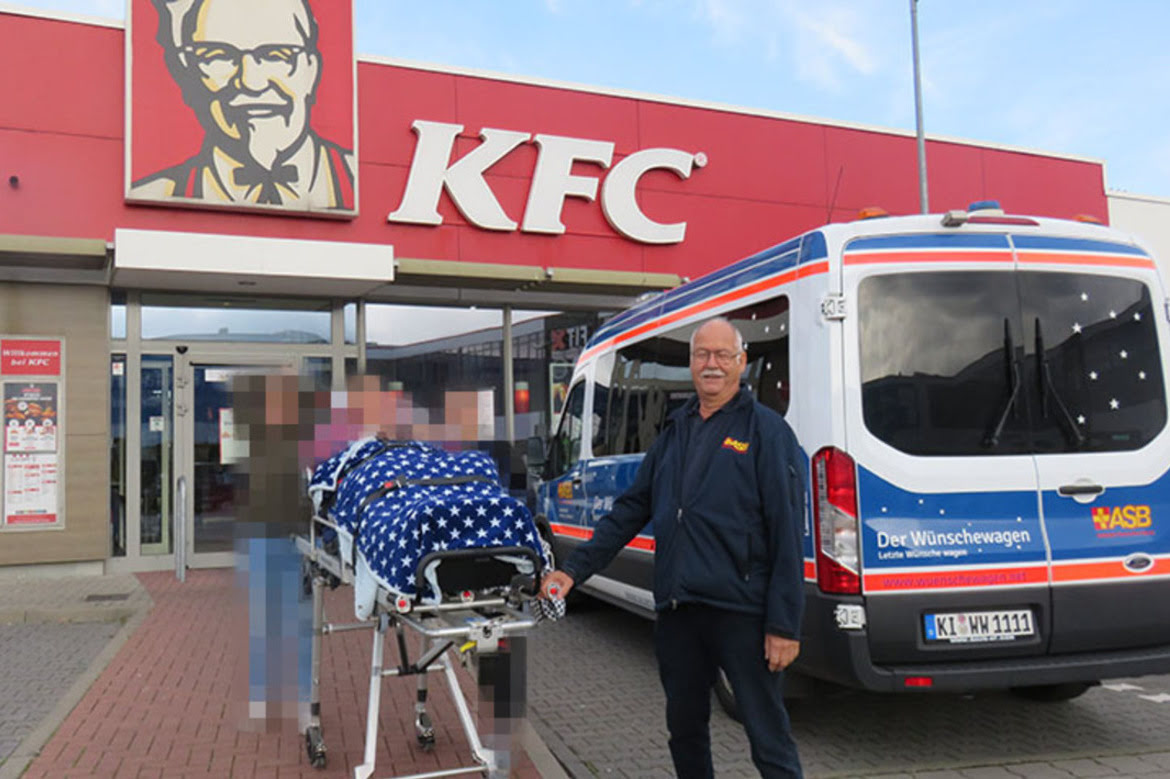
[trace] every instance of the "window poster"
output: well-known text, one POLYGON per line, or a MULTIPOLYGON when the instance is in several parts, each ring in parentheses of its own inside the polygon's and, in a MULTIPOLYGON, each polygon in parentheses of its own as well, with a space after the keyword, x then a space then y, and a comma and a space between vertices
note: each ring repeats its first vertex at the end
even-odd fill
POLYGON ((553 419, 560 414, 566 398, 574 367, 574 363, 554 363, 549 364, 550 384, 550 398, 553 419))
POLYGON ((3 449, 5 453, 56 452, 58 447, 58 387, 56 382, 3 382, 4 406, 4 444, 3 449))
POLYGON ((56 454, 7 454, 4 458, 4 524, 9 527, 48 525, 58 524, 58 475, 56 454))

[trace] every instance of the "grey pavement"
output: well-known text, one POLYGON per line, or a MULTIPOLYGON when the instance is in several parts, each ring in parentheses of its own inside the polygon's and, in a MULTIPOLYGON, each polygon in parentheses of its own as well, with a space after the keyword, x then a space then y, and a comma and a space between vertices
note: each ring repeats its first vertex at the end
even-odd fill
POLYGON ((133 575, 103 576, 59 576, 22 570, 18 572, 0 572, 0 661, 4 670, 0 680, 0 779, 11 779, 18 776, 88 689, 151 608, 151 598, 133 575))
MULTIPOLYGON (((809 779, 860 777, 891 779, 998 779, 1002 777, 1140 777, 1170 779, 1170 676, 1154 676, 1094 688, 1076 700, 1059 704, 1034 703, 1001 691, 974 695, 881 695, 842 691, 793 702, 790 707, 794 730, 809 779)), ((633 777, 668 776, 670 764, 663 718, 664 703, 655 668, 651 623, 604 604, 584 600, 563 622, 536 630, 530 640, 530 720, 553 752, 574 777, 633 777)), ((756 776, 742 729, 713 703, 712 740, 717 777, 756 776)))
POLYGON ((85 671, 118 630, 117 623, 96 622, 92 623, 21 623, 0 625, 0 654, 4 668, 0 683, 0 764, 7 760, 53 709, 56 703, 85 671))

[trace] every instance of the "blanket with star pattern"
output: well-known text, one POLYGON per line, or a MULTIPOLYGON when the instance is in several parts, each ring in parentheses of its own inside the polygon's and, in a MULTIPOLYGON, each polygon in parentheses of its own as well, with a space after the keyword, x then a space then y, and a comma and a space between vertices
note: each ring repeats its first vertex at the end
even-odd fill
MULTIPOLYGON (((337 524, 339 545, 343 559, 354 562, 355 612, 361 620, 372 614, 377 588, 424 602, 434 602, 441 598, 435 581, 417 582, 419 561, 429 553, 460 549, 525 546, 544 558, 539 535, 529 509, 502 486, 497 465, 488 454, 477 450, 449 452, 419 441, 388 441, 377 437, 359 440, 317 466, 308 489, 316 512, 337 524)), ((526 573, 523 560, 517 557, 518 573, 526 573)))

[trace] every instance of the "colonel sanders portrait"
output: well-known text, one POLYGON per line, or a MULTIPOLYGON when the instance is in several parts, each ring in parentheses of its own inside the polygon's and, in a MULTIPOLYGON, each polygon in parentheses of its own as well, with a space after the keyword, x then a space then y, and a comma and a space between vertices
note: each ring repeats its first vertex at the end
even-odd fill
POLYGON ((322 57, 318 47, 318 26, 307 0, 151 0, 158 13, 158 41, 163 48, 168 69, 205 133, 200 151, 186 160, 133 181, 129 197, 140 199, 185 198, 219 204, 270 205, 295 210, 354 210, 355 162, 352 150, 322 138, 311 129, 310 121, 322 70, 322 57))

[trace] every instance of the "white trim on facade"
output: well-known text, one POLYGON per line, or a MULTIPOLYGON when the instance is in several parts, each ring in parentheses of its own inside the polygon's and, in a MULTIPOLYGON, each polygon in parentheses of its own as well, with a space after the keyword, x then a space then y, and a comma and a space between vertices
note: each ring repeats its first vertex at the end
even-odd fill
POLYGON ((366 295, 394 280, 394 250, 392 245, 126 229, 115 229, 113 283, 117 286, 266 294, 304 294, 308 291, 320 296, 357 297, 366 295))

